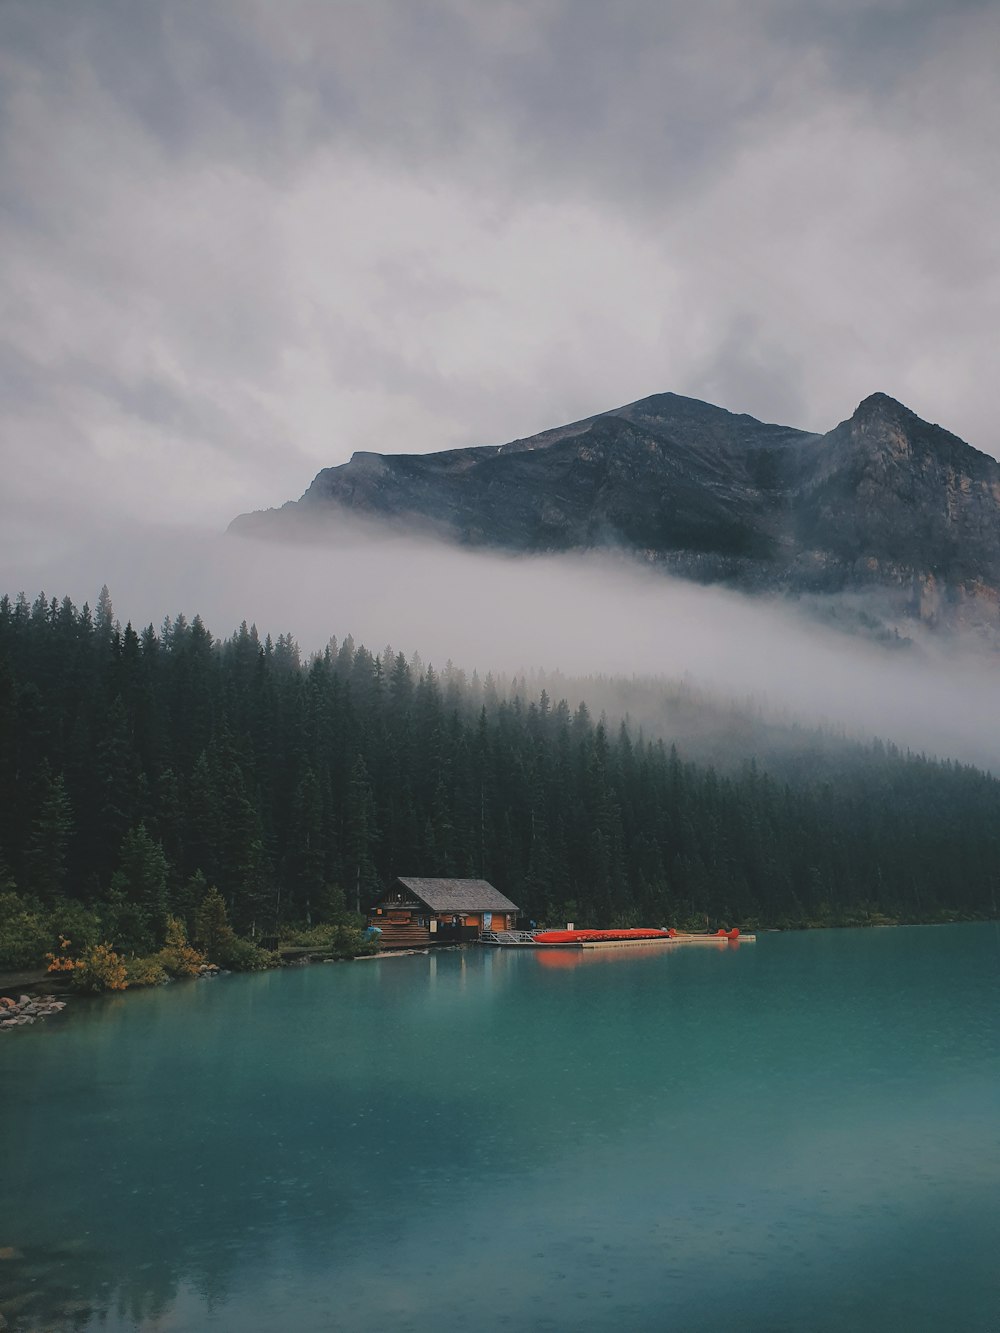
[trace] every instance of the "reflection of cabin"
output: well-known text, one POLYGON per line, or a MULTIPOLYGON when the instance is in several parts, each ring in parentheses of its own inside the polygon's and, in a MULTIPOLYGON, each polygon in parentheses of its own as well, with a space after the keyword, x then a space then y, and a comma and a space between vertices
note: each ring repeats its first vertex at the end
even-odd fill
POLYGON ((382 931, 380 946, 384 948, 419 947, 434 943, 452 943, 477 939, 482 929, 505 930, 514 928, 519 908, 485 880, 400 878, 388 892, 372 906, 367 920, 382 931))

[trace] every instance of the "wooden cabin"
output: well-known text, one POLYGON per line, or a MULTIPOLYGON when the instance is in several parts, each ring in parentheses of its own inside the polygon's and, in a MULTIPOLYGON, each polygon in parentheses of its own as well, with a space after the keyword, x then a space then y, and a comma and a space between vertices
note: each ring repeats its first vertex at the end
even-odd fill
POLYGON ((519 908, 484 879, 411 878, 396 879, 394 886, 373 905, 368 914, 368 924, 381 929, 380 947, 385 948, 421 947, 428 945, 475 941, 483 929, 501 930, 514 929, 519 908))

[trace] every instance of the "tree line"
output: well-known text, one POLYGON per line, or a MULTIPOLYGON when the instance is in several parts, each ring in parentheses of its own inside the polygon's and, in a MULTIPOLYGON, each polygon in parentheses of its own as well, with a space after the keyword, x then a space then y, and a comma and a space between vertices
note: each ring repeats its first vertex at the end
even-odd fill
POLYGON ((397 875, 484 877, 536 920, 652 925, 729 924, 792 925, 880 920, 934 920, 995 915, 1000 831, 1000 783, 974 768, 904 753, 878 742, 850 747, 835 776, 802 774, 791 784, 752 759, 725 773, 687 760, 672 746, 593 717, 587 708, 527 695, 448 667, 444 674, 389 648, 375 654, 348 637, 304 661, 291 634, 263 638, 245 623, 226 641, 216 639, 199 617, 166 619, 160 628, 119 626, 105 588, 93 610, 47 596, 0 598, 0 916, 30 909, 66 933, 87 913, 87 929, 133 953, 162 948, 171 916, 192 928, 208 891, 217 890, 240 937, 259 941, 363 911, 397 875))

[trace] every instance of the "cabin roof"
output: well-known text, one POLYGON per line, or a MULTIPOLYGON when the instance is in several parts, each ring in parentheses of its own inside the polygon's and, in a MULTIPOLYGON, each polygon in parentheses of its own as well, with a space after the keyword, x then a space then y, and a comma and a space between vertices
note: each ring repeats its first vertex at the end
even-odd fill
POLYGON ((401 878, 398 881, 433 911, 483 911, 518 912, 519 908, 487 881, 481 879, 401 878))

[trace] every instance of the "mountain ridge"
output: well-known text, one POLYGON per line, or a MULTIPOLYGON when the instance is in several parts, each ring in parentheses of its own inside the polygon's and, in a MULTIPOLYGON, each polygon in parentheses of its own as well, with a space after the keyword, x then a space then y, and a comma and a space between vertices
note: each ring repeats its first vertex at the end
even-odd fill
POLYGON ((530 554, 618 548, 685 578, 756 592, 777 592, 794 596, 865 592, 879 600, 886 623, 914 621, 937 628, 977 628, 1000 639, 1000 463, 936 424, 928 423, 887 393, 875 392, 826 434, 766 422, 679 394, 663 393, 507 443, 418 454, 355 453, 348 463, 321 470, 298 502, 234 519, 229 531, 241 535, 281 537, 334 535, 347 515, 376 524, 381 532, 419 532, 462 546, 530 554))

